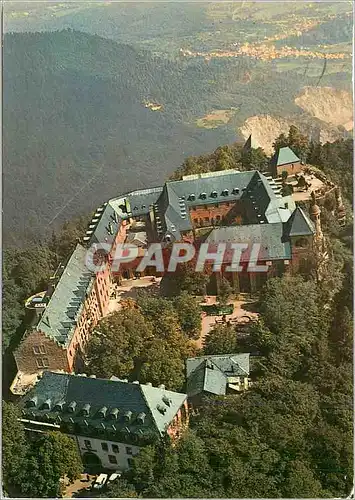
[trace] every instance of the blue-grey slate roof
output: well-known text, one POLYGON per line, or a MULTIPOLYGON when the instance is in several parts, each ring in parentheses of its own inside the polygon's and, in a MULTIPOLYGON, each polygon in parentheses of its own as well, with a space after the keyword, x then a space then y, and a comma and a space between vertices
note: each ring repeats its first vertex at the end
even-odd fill
POLYGON ((186 399, 186 394, 178 393, 157 387, 114 380, 94 378, 77 375, 45 371, 33 389, 23 397, 19 404, 21 408, 34 413, 33 419, 50 413, 60 415, 62 419, 72 418, 76 423, 83 423, 85 419, 90 425, 98 426, 102 423, 106 425, 114 423, 116 427, 127 427, 132 433, 136 430, 148 428, 155 431, 162 436, 186 399), (109 420, 109 414, 113 409, 118 409, 118 419, 114 421, 109 420), (75 413, 68 413, 68 407, 71 402, 76 402, 75 413), (90 412, 88 417, 82 414, 84 405, 90 405, 90 412), (145 413, 145 419, 143 424, 136 420, 140 413, 145 413), (51 409, 43 409, 43 403, 49 399, 51 403, 51 409), (36 398, 37 402, 35 407, 28 407, 29 402, 32 398, 36 398), (126 422, 123 417, 128 411, 132 412, 130 421, 126 422), (55 409, 55 405, 64 401, 62 410, 55 409), (101 416, 99 411, 106 406, 106 417, 101 416), (158 405, 165 410, 164 414, 157 409, 158 405))
POLYGON ((158 200, 163 190, 163 187, 157 187, 153 188, 134 191, 127 194, 125 196, 129 203, 131 211, 132 216, 134 217, 148 214, 150 209, 158 200))
POLYGON ((42 332, 64 347, 70 343, 76 325, 77 319, 82 309, 86 294, 89 293, 94 282, 94 275, 86 266, 86 250, 82 245, 78 244, 65 267, 43 314, 36 327, 37 330, 42 332))
POLYGON ((283 147, 278 150, 274 155, 271 160, 271 164, 276 166, 280 166, 285 165, 291 163, 295 163, 300 162, 300 160, 297 156, 292 150, 291 148, 287 147, 283 147))
MULTIPOLYGON (((205 239, 205 243, 216 244, 220 242, 249 244, 248 250, 244 256, 247 261, 253 244, 260 244, 259 260, 287 260, 291 258, 291 250, 289 241, 283 241, 284 229, 282 222, 272 224, 260 224, 233 226, 219 227, 212 229, 205 239)), ((228 259, 228 250, 229 252, 232 259, 232 250, 229 251, 227 247, 224 259, 228 259)))
POLYGON ((315 228, 313 223, 308 216, 302 209, 301 207, 297 206, 287 223, 287 234, 289 237, 304 236, 309 236, 315 234, 315 228))
POLYGON ((228 382, 228 377, 247 377, 250 371, 249 366, 249 353, 244 353, 240 354, 210 355, 193 358, 188 358, 186 362, 187 392, 190 397, 204 392, 213 394, 222 395, 226 394, 226 390, 228 382))
POLYGON ((107 203, 97 223, 93 233, 90 240, 90 243, 107 244, 111 246, 116 237, 122 220, 119 216, 117 212, 110 203, 107 203))

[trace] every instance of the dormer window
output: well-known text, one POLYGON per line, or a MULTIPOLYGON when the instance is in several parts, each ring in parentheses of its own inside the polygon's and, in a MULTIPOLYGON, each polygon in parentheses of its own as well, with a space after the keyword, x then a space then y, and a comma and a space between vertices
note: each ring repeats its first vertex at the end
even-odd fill
POLYGON ((224 189, 222 192, 223 197, 224 196, 228 196, 229 192, 229 190, 228 189, 224 189))
POLYGON ((110 417, 111 419, 115 419, 117 420, 119 412, 118 408, 113 408, 110 413, 110 417))
POLYGON ((233 189, 232 193, 235 194, 239 194, 239 188, 233 188, 233 189))
POLYGON ((43 409, 45 409, 50 410, 51 408, 51 400, 49 397, 43 404, 43 409))
POLYGON ((165 394, 162 398, 162 399, 165 404, 166 405, 170 407, 171 401, 165 394))
POLYGON ((195 198, 195 194, 190 194, 189 197, 190 202, 191 201, 195 201, 196 197, 195 198))
POLYGON ((35 407, 37 406, 37 402, 38 400, 37 396, 32 397, 30 400, 27 401, 26 406, 29 407, 35 407))
POLYGON ((105 418, 107 411, 107 406, 106 408, 105 406, 101 408, 98 413, 100 414, 98 415, 102 418, 105 418))
POLYGON ((132 416, 132 412, 130 411, 126 411, 124 414, 124 419, 126 422, 130 422, 132 416))
POLYGON ((165 406, 158 404, 157 407, 156 407, 159 412, 163 415, 166 413, 167 408, 165 406))
POLYGON ((212 190, 211 197, 216 198, 218 197, 218 195, 217 191, 213 191, 212 190))
POLYGON ((77 403, 74 401, 73 401, 69 404, 68 408, 68 412, 73 413, 74 413, 74 412, 76 408, 77 403))
POLYGON ((91 408, 90 404, 85 404, 83 407, 82 412, 84 416, 89 416, 90 412, 90 406, 91 408))
POLYGON ((142 412, 138 414, 137 418, 137 422, 140 424, 144 424, 144 422, 146 415, 144 412, 142 412))
POLYGON ((64 401, 61 401, 57 403, 56 404, 54 407, 54 411, 62 411, 65 403, 64 401))
POLYGON ((200 198, 202 199, 206 199, 207 198, 207 194, 205 193, 201 193, 200 198))

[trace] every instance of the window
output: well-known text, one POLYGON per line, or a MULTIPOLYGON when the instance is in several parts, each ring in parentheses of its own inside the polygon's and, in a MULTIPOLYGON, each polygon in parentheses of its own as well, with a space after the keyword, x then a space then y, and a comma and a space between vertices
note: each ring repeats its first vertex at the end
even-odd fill
POLYGON ((215 208, 219 208, 219 204, 217 204, 219 203, 215 204, 215 208))
POLYGON ((131 455, 132 455, 132 448, 130 447, 126 447, 126 454, 131 455))
POLYGON ((194 224, 197 225, 198 225, 199 222, 198 219, 194 219, 194 224))
POLYGON ((102 441, 101 446, 103 451, 108 451, 108 444, 103 442, 102 441))
POLYGON ((118 445, 114 445, 113 443, 112 448, 112 452, 115 453, 119 453, 119 449, 118 445))
POLYGON ((117 458, 113 455, 108 455, 109 462, 112 464, 117 464, 117 458))
POLYGON ((128 458, 127 461, 127 462, 130 468, 131 467, 133 466, 133 459, 132 458, 128 458))
POLYGON ((221 220, 221 216, 219 215, 216 216, 216 221, 220 221, 221 220))
POLYGON ((84 444, 86 448, 90 449, 92 448, 91 443, 91 441, 89 440, 84 440, 84 444))
POLYGON ((34 354, 40 354, 39 346, 34 346, 33 349, 34 354))
POLYGON ((44 368, 49 366, 49 363, 48 358, 38 358, 40 359, 36 359, 36 363, 38 368, 44 368))
POLYGON ((209 217, 205 217, 204 220, 207 224, 209 221, 209 217))
POLYGON ((301 238, 297 240, 296 239, 295 246, 299 248, 303 248, 307 247, 308 243, 307 239, 305 238, 301 238))
POLYGON ((204 205, 204 210, 208 210, 208 206, 206 205, 204 205))
POLYGON ((42 354, 46 354, 45 346, 44 345, 40 345, 39 348, 40 353, 42 354))

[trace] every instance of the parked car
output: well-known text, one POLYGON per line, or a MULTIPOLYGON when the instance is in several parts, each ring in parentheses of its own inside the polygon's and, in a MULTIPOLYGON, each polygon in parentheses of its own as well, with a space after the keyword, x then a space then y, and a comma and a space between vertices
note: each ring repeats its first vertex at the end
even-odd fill
POLYGON ((94 490, 101 489, 102 489, 104 485, 105 485, 108 478, 108 475, 106 474, 100 474, 96 479, 92 487, 94 490))

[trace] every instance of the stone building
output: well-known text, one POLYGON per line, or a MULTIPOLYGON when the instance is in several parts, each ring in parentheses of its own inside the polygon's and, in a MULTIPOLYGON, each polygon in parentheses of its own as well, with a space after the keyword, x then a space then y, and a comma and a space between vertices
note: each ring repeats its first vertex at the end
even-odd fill
MULTIPOLYGON (((258 290, 268 278, 297 270, 300 261, 307 258, 314 246, 313 241, 319 241, 320 221, 318 214, 312 214, 313 222, 301 208, 297 208, 291 196, 283 197, 280 188, 273 179, 269 179, 258 171, 247 171, 227 170, 186 176, 182 180, 166 182, 162 187, 134 191, 110 200, 97 209, 81 244, 77 246, 66 265, 60 266, 44 298, 44 305, 34 326, 27 331, 14 354, 18 371, 11 388, 13 394, 23 394, 36 379, 37 374, 45 369, 75 372, 82 370, 82 361, 90 334, 97 322, 107 314, 113 281, 133 277, 147 247, 152 243, 161 243, 168 256, 173 242, 188 242, 194 244, 197 250, 203 244, 207 244, 210 252, 214 252, 219 243, 224 243, 226 248, 220 272, 212 274, 208 289, 209 293, 216 295, 222 275, 229 280, 236 291, 252 293, 258 290), (119 243, 135 244, 138 248, 138 255, 135 261, 121 266, 118 270, 113 266, 116 249, 119 243), (241 243, 247 246, 242 253, 239 271, 231 272, 227 269, 233 256, 230 246, 234 243, 241 243), (101 271, 95 272, 89 265, 89 261, 102 262, 101 271), (249 267, 251 263, 264 266, 263 272, 257 272, 249 267), (252 255, 255 247, 259 249, 257 255, 252 255)), ((158 272, 156 266, 152 265, 139 274, 162 276, 167 269, 158 272)))
MULTIPOLYGON (((86 246, 78 244, 65 265, 60 265, 55 275, 51 278, 47 293, 42 300, 43 307, 38 318, 33 326, 26 331, 18 347, 14 352, 14 356, 17 367, 17 373, 11 387, 11 391, 18 395, 22 394, 35 382, 37 374, 45 369, 69 372, 80 371, 83 365, 83 356, 90 333, 99 320, 107 314, 112 280, 112 275, 110 265, 110 253, 103 256, 104 264, 99 272, 94 273, 87 265, 88 251, 86 246)), ((94 217, 95 234, 90 227, 88 231, 92 234, 92 244, 95 245, 99 242, 104 242, 114 251, 117 244, 124 241, 126 237, 126 221, 119 219, 116 212, 107 203, 98 209, 94 217)))
POLYGON ((189 399, 189 403, 194 407, 198 406, 201 400, 204 395, 217 395, 236 394, 248 389, 250 381, 249 378, 250 370, 249 363, 250 353, 244 353, 240 354, 209 355, 186 359, 186 371, 187 387, 186 391, 189 399))
POLYGON ((113 377, 109 380, 90 377, 45 371, 37 383, 18 403, 22 411, 22 421, 30 437, 35 438, 37 434, 49 431, 62 432, 72 437, 76 442, 84 464, 97 470, 107 469, 123 471, 130 467, 132 457, 139 453, 142 447, 168 437, 175 441, 188 426, 187 395, 166 390, 164 386, 154 387, 150 384, 129 383, 113 377))
POLYGON ((292 150, 288 147, 283 147, 278 150, 273 156, 270 161, 270 171, 273 177, 277 177, 281 176, 282 172, 285 171, 290 175, 293 175, 300 172, 302 170, 302 166, 301 161, 292 150))

